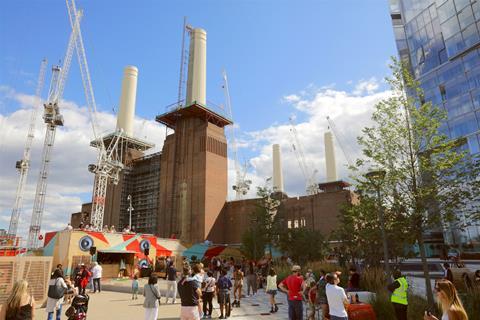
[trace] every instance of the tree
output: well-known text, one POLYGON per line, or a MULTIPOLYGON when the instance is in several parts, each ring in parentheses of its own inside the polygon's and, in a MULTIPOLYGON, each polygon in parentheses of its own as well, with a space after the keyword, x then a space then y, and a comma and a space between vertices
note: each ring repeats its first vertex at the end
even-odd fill
POLYGON ((326 245, 323 236, 319 233, 311 230, 310 228, 303 227, 301 228, 292 228, 284 230, 280 235, 277 243, 280 249, 289 256, 292 260, 302 264, 306 263, 306 262, 320 259, 324 257, 326 250, 326 245))
POLYGON ((242 236, 242 241, 241 250, 251 259, 256 260, 264 256, 266 246, 270 249, 274 242, 275 235, 278 228, 274 225, 278 222, 275 218, 280 201, 272 197, 272 191, 266 186, 261 187, 257 187, 257 194, 259 198, 256 206, 256 210, 250 214, 250 227, 246 230, 242 236))
MULTIPOLYGON (((374 126, 364 128, 358 142, 362 148, 364 158, 358 160, 352 168, 356 174, 357 187, 363 190, 371 190, 367 179, 361 174, 374 167, 387 171, 382 187, 382 205, 386 213, 396 213, 404 217, 404 221, 396 227, 407 231, 414 236, 419 247, 426 284, 428 302, 433 305, 433 297, 426 257, 423 234, 426 229, 444 224, 456 224, 462 228, 458 216, 459 211, 471 216, 478 216, 479 181, 479 161, 470 158, 460 147, 466 142, 461 139, 450 140, 439 130, 446 119, 446 112, 424 100, 424 95, 418 84, 409 73, 407 65, 394 59, 391 68, 393 76, 386 81, 391 85, 392 95, 376 104, 372 117, 374 126)), ((404 241, 402 237, 395 241, 404 241)))
MULTIPOLYGON (((363 195, 361 191, 357 190, 360 200, 358 204, 344 206, 341 210, 339 218, 339 227, 332 233, 331 239, 341 243, 343 253, 355 263, 355 259, 362 259, 368 266, 380 266, 383 258, 383 252, 378 249, 382 247, 382 242, 379 222, 378 217, 377 199, 367 195, 363 195)), ((405 229, 401 227, 405 222, 405 217, 401 214, 393 210, 389 210, 385 215, 385 225, 387 237, 389 245, 389 257, 395 259, 399 257, 405 257, 407 254, 405 249, 409 244, 413 244, 413 239, 405 229), (398 239, 403 239, 403 241, 395 241, 398 239)))

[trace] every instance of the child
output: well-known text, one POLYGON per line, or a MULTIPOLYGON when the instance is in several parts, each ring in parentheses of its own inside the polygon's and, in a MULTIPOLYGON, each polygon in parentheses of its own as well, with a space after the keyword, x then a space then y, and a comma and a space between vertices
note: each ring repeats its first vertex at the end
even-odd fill
POLYGON ((137 275, 134 275, 134 277, 132 283, 132 300, 137 299, 138 299, 138 294, 139 284, 137 275))

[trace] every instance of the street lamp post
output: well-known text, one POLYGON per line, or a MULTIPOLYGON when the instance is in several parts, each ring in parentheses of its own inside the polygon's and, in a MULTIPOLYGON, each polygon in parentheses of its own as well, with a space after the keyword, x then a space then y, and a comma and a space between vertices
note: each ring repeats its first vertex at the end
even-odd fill
POLYGON ((377 212, 380 225, 382 240, 383 244, 384 262, 385 271, 387 276, 389 280, 391 275, 390 270, 388 254, 388 246, 385 229, 385 224, 383 208, 381 198, 381 191, 380 187, 384 180, 386 173, 384 170, 375 170, 367 173, 366 176, 369 181, 376 187, 378 206, 378 212, 377 212))
POLYGON ((132 197, 133 196, 129 195, 127 197, 128 202, 129 200, 129 205, 128 209, 129 213, 129 228, 131 231, 132 225, 132 212, 134 209, 132 206, 132 197))

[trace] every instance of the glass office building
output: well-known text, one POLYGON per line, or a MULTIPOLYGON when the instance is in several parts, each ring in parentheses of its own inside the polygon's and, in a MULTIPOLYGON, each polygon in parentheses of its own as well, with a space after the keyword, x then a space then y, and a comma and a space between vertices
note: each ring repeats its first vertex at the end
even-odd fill
MULTIPOLYGON (((452 139, 461 137, 465 137, 468 142, 465 146, 471 154, 480 154, 480 0, 389 0, 391 16, 397 48, 401 59, 409 60, 414 76, 419 82, 424 91, 426 100, 444 109, 447 113, 449 119, 441 126, 441 131, 452 139)), ((472 226, 462 231, 445 227, 444 237, 447 243, 463 243, 479 240, 480 232, 480 226, 472 226)), ((459 219, 465 219, 459 211, 459 219)))

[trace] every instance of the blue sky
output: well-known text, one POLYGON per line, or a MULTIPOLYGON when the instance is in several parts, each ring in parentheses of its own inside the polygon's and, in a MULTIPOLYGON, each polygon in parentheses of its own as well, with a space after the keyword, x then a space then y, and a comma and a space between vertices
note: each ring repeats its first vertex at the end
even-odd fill
MULTIPOLYGON (((103 127, 113 129, 115 121, 112 108, 118 105, 123 67, 135 64, 139 69, 137 100, 137 127, 144 126, 145 135, 160 147, 164 138, 165 129, 151 120, 177 99, 183 17, 187 16, 190 25, 207 30, 207 100, 223 105, 222 69, 227 69, 234 116, 240 141, 239 158, 250 162, 249 177, 258 185, 271 174, 271 143, 281 143, 286 191, 292 195, 302 194, 304 186, 296 159, 290 149, 289 115, 295 113, 307 161, 323 175, 323 134, 326 129, 325 115, 331 115, 345 138, 344 144, 356 153, 355 138, 368 120, 373 104, 388 92, 382 80, 388 73, 387 61, 396 53, 387 0, 345 0, 289 1, 285 0, 159 1, 109 1, 77 0, 77 7, 85 9, 82 30, 97 103, 102 113, 103 127)), ((22 153, 29 114, 24 110, 31 107, 40 60, 45 56, 51 65, 63 59, 70 31, 65 2, 58 0, 7 0, 0 2, 0 182, 0 230, 8 225, 17 177, 12 167, 22 153)), ((85 99, 77 62, 74 57, 64 95, 65 127, 59 130, 54 152, 46 206, 46 228, 54 229, 67 222, 69 213, 79 210, 80 202, 89 200, 93 178, 84 168, 95 160, 95 153, 87 147, 91 132, 83 107, 85 99)), ((32 157, 32 164, 25 203, 25 223, 29 218, 43 139, 44 128, 39 122, 32 157)), ((340 177, 345 177, 344 162, 339 154, 340 177)), ((234 182, 234 173, 230 164, 229 183, 234 182)))
MULTIPOLYGON (((311 84, 319 86, 334 84, 339 88, 348 87, 347 82, 374 76, 381 79, 386 73, 386 60, 395 53, 393 37, 386 0, 294 1, 279 0, 233 1, 78 1, 77 6, 86 10, 82 25, 86 48, 98 103, 105 110, 111 110, 111 106, 118 104, 122 68, 128 64, 136 65, 140 69, 137 108, 137 115, 150 118, 163 111, 165 106, 176 100, 183 16, 187 16, 191 25, 205 28, 208 33, 208 99, 217 103, 224 103, 221 88, 221 69, 225 68, 229 76, 235 119, 246 130, 254 130, 269 124, 274 120, 285 121, 290 111, 283 109, 272 114, 272 108, 279 105, 283 95, 299 91, 311 84), (251 117, 253 111, 257 117, 251 117)), ((62 59, 70 31, 64 1, 34 1, 18 0, 0 2, 0 36, 1 40, 0 83, 14 87, 23 92, 33 92, 33 83, 25 80, 34 80, 42 57, 47 57, 51 63, 62 59)), ((76 101, 83 102, 79 73, 74 60, 64 97, 76 101)))

